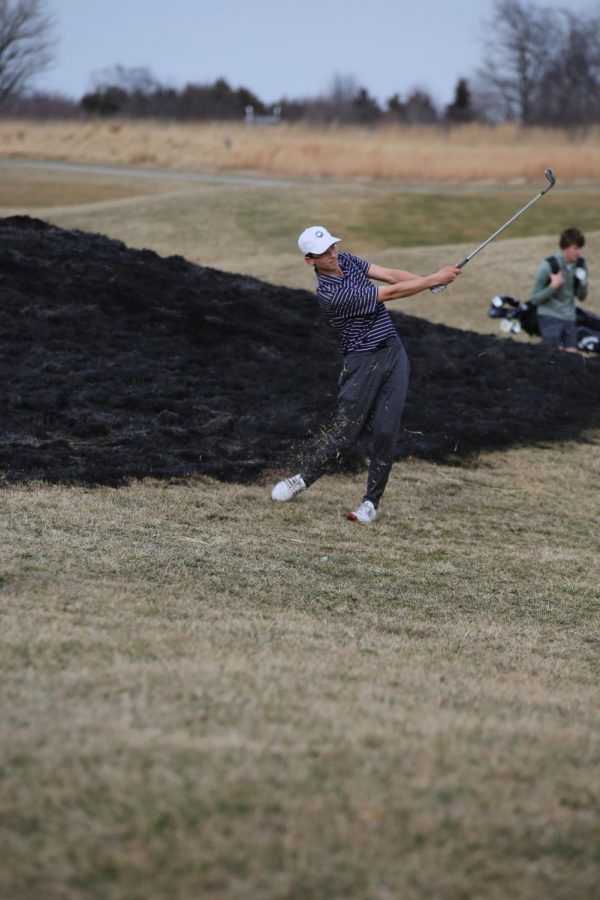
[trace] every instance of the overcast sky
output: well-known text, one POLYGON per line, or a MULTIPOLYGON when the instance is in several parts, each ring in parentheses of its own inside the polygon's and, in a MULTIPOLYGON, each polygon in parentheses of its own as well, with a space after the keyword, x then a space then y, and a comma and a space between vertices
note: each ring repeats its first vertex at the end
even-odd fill
MULTIPOLYGON (((90 88, 92 73, 118 64, 128 67, 147 66, 160 81, 179 88, 189 82, 209 83, 223 76, 233 88, 248 87, 267 103, 283 98, 313 97, 329 91, 335 75, 350 75, 382 103, 397 92, 404 96, 411 87, 425 87, 439 105, 452 101, 457 79, 471 76, 483 57, 482 21, 489 16, 495 0, 326 0, 322 4, 311 0, 47 0, 56 18, 58 43, 55 67, 38 77, 35 86, 42 90, 57 91, 78 99, 90 88)), ((589 4, 570 0, 570 10, 589 8, 589 4)))

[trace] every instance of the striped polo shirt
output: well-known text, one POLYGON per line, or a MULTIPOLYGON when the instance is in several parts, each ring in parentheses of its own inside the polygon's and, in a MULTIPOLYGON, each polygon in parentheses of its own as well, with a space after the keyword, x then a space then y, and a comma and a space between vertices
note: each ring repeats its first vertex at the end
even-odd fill
POLYGON ((371 351, 384 341, 400 341, 384 303, 377 302, 378 288, 368 279, 367 274, 370 264, 366 261, 352 254, 339 252, 338 261, 344 277, 325 275, 317 271, 318 283, 316 292, 319 304, 329 322, 339 335, 343 355, 355 351, 371 351))

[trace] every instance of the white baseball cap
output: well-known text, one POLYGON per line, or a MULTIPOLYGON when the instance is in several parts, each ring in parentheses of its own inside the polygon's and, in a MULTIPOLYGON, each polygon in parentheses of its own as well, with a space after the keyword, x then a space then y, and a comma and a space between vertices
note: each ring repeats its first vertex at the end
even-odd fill
POLYGON ((316 225, 308 228, 303 231, 298 240, 298 245, 303 255, 314 254, 318 255, 323 253, 333 245, 341 240, 341 238, 333 236, 327 229, 320 225, 316 225))

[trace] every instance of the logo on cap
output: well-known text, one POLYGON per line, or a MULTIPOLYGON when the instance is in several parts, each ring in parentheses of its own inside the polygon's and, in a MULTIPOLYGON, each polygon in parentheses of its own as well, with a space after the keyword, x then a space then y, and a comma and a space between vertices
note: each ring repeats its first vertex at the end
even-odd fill
POLYGON ((323 232, 319 230, 320 231, 316 231, 315 234, 316 237, 319 238, 323 237, 323 232))

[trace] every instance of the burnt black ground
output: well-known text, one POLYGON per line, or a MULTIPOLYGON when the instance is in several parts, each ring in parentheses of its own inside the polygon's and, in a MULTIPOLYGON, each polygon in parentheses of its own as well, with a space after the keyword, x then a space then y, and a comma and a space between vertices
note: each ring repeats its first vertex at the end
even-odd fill
MULTIPOLYGON (((63 230, 24 216, 0 220, 0 283, 2 298, 0 337, 0 472, 6 481, 43 480, 115 484, 134 476, 176 477, 200 473, 240 482, 254 479, 267 467, 294 467, 294 456, 333 413, 340 361, 336 340, 310 293, 266 284, 251 278, 192 265, 179 257, 162 258, 150 251, 137 251, 100 235, 63 230)), ((528 345, 433 324, 415 317, 393 314, 412 362, 412 380, 397 456, 411 454, 440 462, 461 459, 483 449, 575 437, 599 421, 600 359, 564 354, 541 345, 528 345)), ((347 463, 360 463, 363 447, 347 463)))

